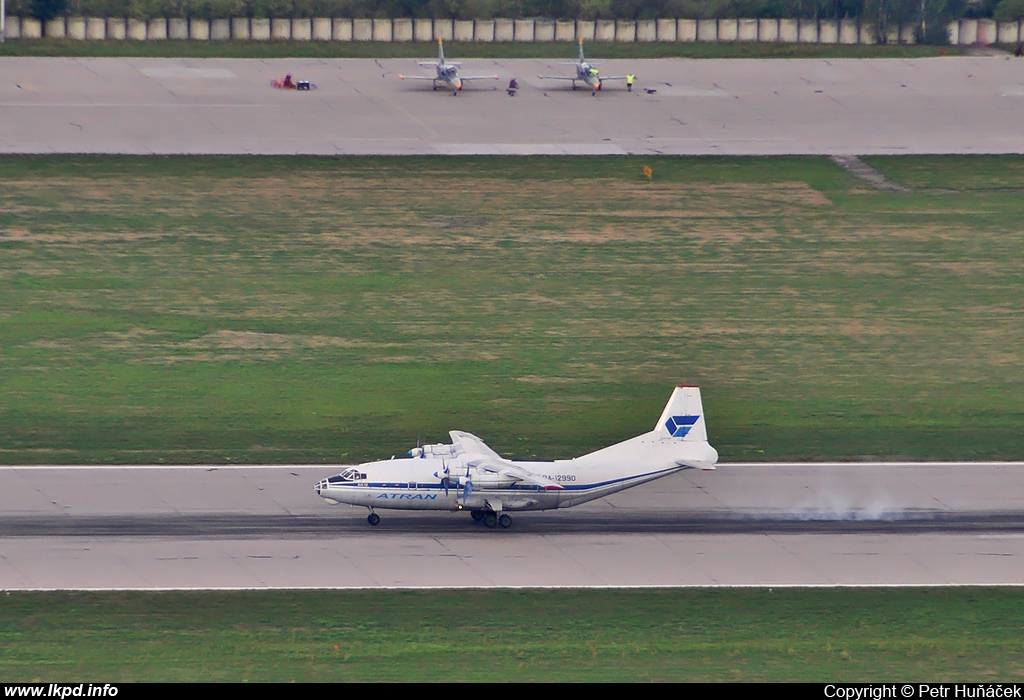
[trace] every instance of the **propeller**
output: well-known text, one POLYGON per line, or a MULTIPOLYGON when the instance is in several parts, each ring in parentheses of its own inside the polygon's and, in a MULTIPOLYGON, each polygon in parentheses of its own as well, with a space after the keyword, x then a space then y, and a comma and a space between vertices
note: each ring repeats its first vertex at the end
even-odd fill
POLYGON ((463 489, 463 493, 462 500, 464 506, 467 502, 468 497, 472 490, 472 482, 470 478, 470 464, 466 463, 466 467, 465 484, 463 489))
POLYGON ((448 464, 446 460, 442 460, 443 468, 443 475, 441 478, 441 483, 445 491, 446 498, 449 494, 449 487, 450 483, 449 478, 449 469, 448 464))

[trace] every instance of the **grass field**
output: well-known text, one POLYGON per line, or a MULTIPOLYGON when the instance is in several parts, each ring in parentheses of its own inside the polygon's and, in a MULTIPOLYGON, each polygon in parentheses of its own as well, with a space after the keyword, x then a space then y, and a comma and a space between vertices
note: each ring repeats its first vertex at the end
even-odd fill
POLYGON ((1020 682, 1024 677, 1024 610, 1019 589, 721 589, 490 591, 348 591, 322 592, 5 594, 0 600, 0 682, 261 681, 577 681, 1020 682))
POLYGON ((677 381, 701 384, 711 440, 725 460, 901 458, 1020 459, 1023 455, 1024 318, 1022 157, 874 158, 869 162, 914 189, 906 195, 878 192, 823 158, 269 158, 1 157, 0 161, 0 460, 6 463, 337 462, 385 457, 456 428, 477 433, 502 453, 522 457, 569 457, 649 430, 677 381))
MULTIPOLYGON (((0 44, 0 56, 124 57, 255 58, 411 58, 436 56, 436 45, 431 42, 378 42, 248 41, 86 41, 55 39, 38 40, 14 39, 0 44)), ((897 45, 863 45, 724 43, 594 43, 589 45, 588 56, 607 59, 624 58, 912 58, 963 54, 963 48, 956 46, 897 45)), ((577 50, 573 42, 501 43, 448 42, 446 55, 463 58, 574 58, 577 50)))

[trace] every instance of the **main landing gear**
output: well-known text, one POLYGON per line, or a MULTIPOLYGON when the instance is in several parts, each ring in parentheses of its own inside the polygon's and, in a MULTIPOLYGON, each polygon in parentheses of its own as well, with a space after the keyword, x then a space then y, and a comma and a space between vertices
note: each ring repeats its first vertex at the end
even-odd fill
POLYGON ((371 526, 375 526, 379 524, 380 520, 380 516, 373 512, 372 512, 367 516, 367 521, 371 526))
POLYGON ((503 513, 499 515, 493 511, 483 510, 471 510, 471 516, 474 521, 478 522, 482 521, 486 527, 492 529, 500 526, 503 530, 512 526, 512 520, 510 516, 503 513))

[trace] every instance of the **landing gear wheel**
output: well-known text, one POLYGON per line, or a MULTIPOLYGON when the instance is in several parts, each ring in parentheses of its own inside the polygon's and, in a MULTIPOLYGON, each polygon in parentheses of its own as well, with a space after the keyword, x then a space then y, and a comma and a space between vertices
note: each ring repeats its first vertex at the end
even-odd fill
POLYGON ((506 514, 502 514, 498 519, 498 524, 501 528, 505 529, 509 528, 512 524, 512 519, 506 514))
POLYGON ((471 516, 474 521, 478 522, 484 519, 486 512, 482 510, 471 510, 471 516))
POLYGON ((495 513, 490 512, 485 515, 483 519, 484 525, 488 528, 495 528, 498 522, 498 519, 495 513))
POLYGON ((380 521, 380 516, 375 513, 371 513, 367 518, 367 522, 372 526, 378 525, 380 521))

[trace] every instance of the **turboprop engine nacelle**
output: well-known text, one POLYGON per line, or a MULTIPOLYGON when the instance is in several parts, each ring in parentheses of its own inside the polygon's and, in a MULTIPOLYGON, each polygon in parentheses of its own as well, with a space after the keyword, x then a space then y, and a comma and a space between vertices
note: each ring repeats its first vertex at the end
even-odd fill
POLYGON ((482 490, 501 489, 506 488, 522 480, 520 477, 512 475, 500 473, 473 471, 468 477, 465 476, 456 478, 456 483, 460 486, 464 486, 468 481, 474 490, 482 490))
POLYGON ((446 457, 451 457, 454 453, 454 446, 450 444, 433 444, 414 448, 408 451, 411 458, 424 457, 428 455, 446 457))

